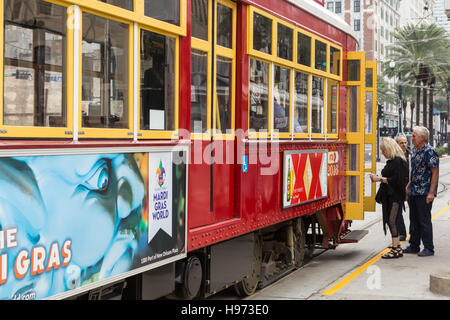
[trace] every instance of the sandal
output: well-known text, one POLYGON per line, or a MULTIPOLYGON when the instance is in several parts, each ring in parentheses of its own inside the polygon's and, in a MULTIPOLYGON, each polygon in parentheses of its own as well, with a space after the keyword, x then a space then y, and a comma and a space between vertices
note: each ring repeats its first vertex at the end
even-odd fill
POLYGON ((391 246, 391 250, 387 253, 382 256, 383 259, 390 259, 399 258, 403 256, 403 252, 401 247, 399 246, 398 246, 395 248, 391 246))

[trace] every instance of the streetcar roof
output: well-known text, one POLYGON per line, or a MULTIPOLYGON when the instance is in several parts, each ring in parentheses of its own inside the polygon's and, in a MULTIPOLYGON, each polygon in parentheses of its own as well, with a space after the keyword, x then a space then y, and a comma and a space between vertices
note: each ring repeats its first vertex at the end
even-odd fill
POLYGON ((359 45, 358 37, 357 37, 355 32, 352 29, 350 25, 346 23, 344 19, 322 6, 317 3, 313 1, 297 0, 285 0, 288 2, 298 7, 316 17, 334 26, 349 35, 353 37, 358 44, 359 45))

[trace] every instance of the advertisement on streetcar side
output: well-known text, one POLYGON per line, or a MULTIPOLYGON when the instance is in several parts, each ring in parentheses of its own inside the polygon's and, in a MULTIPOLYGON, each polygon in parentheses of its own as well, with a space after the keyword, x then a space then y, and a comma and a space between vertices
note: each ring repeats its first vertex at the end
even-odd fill
POLYGON ((43 299, 55 296, 68 296, 74 293, 80 293, 99 285, 107 284, 109 279, 116 280, 163 265, 167 260, 174 261, 186 255, 186 196, 187 162, 174 163, 173 157, 186 157, 186 151, 167 151, 106 154, 82 154, 0 157, 0 299, 43 299))
POLYGON ((328 150, 298 150, 294 151, 284 151, 283 158, 283 208, 286 208, 325 198, 327 193, 328 150))

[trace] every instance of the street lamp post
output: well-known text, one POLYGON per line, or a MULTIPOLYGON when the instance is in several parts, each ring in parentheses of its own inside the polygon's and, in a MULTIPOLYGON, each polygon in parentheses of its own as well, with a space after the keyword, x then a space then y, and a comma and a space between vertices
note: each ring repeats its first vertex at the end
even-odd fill
MULTIPOLYGON (((397 101, 398 109, 398 133, 396 134, 403 134, 402 117, 402 93, 401 78, 401 74, 399 70, 398 72, 398 88, 397 97, 398 103, 397 101)), ((392 60, 389 65, 389 66, 391 69, 393 71, 395 67, 395 61, 392 60)))

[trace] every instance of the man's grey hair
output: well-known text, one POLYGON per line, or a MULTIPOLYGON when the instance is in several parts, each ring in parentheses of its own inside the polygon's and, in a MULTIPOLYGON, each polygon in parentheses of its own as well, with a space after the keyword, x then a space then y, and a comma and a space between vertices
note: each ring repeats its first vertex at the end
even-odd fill
POLYGON ((406 134, 405 136, 403 133, 399 133, 395 138, 395 141, 399 142, 398 141, 399 138, 403 138, 407 140, 406 134))
POLYGON ((429 136, 429 131, 426 127, 422 126, 415 126, 413 130, 414 131, 415 131, 424 138, 426 142, 428 142, 429 136))

